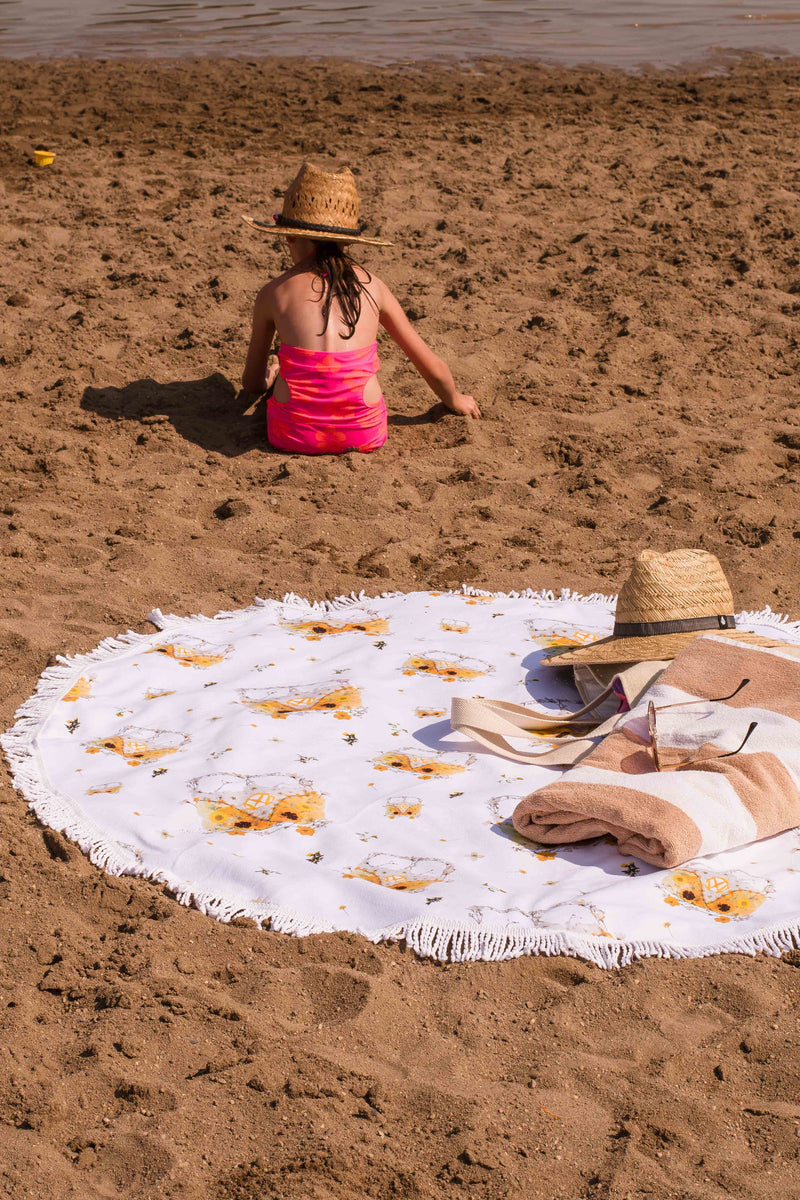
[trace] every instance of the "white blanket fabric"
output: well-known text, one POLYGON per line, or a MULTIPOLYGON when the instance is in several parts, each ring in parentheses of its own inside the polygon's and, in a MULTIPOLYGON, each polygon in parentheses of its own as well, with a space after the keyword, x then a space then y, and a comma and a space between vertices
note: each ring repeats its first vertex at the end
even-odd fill
MULTIPOLYGON (((447 716, 453 691, 567 709, 580 705, 567 674, 540 667, 542 651, 564 639, 582 642, 606 635, 614 622, 612 598, 539 595, 491 595, 465 590, 459 593, 416 593, 313 605, 292 596, 212 619, 152 616, 161 631, 106 642, 93 653, 50 668, 2 741, 20 789, 44 822, 67 833, 110 872, 140 874, 166 883, 180 899, 224 920, 242 914, 289 933, 353 930, 373 940, 404 938, 420 953, 451 960, 507 958, 530 952, 576 953, 607 967, 644 955, 700 956, 726 950, 782 952, 796 943, 800 920, 800 834, 796 831, 666 872, 625 857, 604 841, 561 847, 540 847, 516 835, 510 819, 517 801, 559 773, 541 766, 516 766, 451 733, 447 716)), ((768 612, 738 617, 742 627, 800 642, 800 629, 768 612)))

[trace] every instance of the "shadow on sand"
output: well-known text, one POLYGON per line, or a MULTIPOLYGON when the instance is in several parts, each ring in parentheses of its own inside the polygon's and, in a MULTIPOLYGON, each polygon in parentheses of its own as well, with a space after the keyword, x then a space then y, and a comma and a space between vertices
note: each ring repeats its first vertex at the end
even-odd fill
MULTIPOLYGON (((207 450, 233 458, 255 448, 274 455, 285 455, 286 451, 278 451, 268 443, 266 432, 266 394, 258 397, 236 388, 226 376, 216 371, 202 379, 161 383, 149 377, 134 381, 122 387, 87 387, 82 395, 81 408, 106 419, 139 420, 145 428, 156 423, 153 418, 166 418, 181 437, 207 450)), ((425 412, 409 416, 395 413, 388 416, 389 426, 433 425, 447 415, 447 408, 438 402, 425 412)))
POLYGON ((137 380, 122 387, 87 387, 83 394, 80 407, 107 419, 139 420, 146 427, 154 423, 149 417, 166 417, 181 437, 210 452, 235 457, 255 448, 277 455, 266 439, 266 399, 239 390, 220 372, 201 379, 164 383, 148 378, 137 380))
POLYGON ((409 416, 397 413, 390 413, 388 417, 388 425, 393 426, 410 426, 436 423, 446 415, 448 410, 444 404, 437 402, 425 412, 409 416))

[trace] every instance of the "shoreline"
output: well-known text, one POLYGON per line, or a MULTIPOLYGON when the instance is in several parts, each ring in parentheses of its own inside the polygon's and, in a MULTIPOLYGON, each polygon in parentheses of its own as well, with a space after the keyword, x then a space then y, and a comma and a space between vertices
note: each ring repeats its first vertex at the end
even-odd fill
POLYGON ((579 73, 619 74, 633 78, 660 76, 692 76, 711 77, 728 74, 742 67, 800 64, 800 51, 780 53, 764 50, 711 47, 699 56, 674 62, 656 63, 646 59, 632 66, 588 59, 572 62, 525 53, 518 54, 452 53, 429 57, 391 58, 316 53, 276 54, 188 52, 183 54, 127 52, 94 54, 79 50, 67 54, 5 53, 0 45, 0 63, 26 65, 38 67, 74 63, 126 66, 154 66, 162 69, 207 63, 249 63, 261 66, 271 63, 315 64, 324 68, 345 67, 364 70, 376 69, 400 72, 406 70, 423 72, 429 69, 471 74, 487 64, 494 66, 529 67, 579 73))

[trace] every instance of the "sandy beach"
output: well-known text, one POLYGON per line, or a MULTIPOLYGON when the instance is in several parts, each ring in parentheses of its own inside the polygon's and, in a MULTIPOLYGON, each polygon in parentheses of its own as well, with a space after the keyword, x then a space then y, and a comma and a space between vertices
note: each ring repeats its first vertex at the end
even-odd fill
MULTIPOLYGON (((334 61, 4 61, 0 116, 0 229, 4 250, 0 360, 3 729, 55 655, 85 652, 123 629, 148 631, 147 611, 212 614, 291 591, 307 597, 460 586, 616 592, 637 549, 701 546, 720 556, 740 607, 800 615, 799 405, 798 61, 750 58, 725 75, 641 74, 489 61, 470 69, 367 68, 334 61), (263 405, 238 392, 255 291, 285 264, 284 252, 243 225, 239 214, 271 215, 303 159, 355 168, 368 230, 397 244, 361 256, 394 289, 421 333, 485 411, 480 423, 446 415, 388 338, 380 347, 391 437, 377 454, 299 460, 267 446, 263 405), (37 144, 55 150, 51 168, 32 165, 37 144)), ((800 1154, 799 956, 646 962, 610 972, 568 957, 446 966, 347 934, 294 939, 241 923, 218 925, 146 881, 107 876, 29 814, 3 766, 0 817, 0 1195, 177 1200, 421 1200, 468 1194, 490 1200, 686 1200, 794 1195, 800 1154)))

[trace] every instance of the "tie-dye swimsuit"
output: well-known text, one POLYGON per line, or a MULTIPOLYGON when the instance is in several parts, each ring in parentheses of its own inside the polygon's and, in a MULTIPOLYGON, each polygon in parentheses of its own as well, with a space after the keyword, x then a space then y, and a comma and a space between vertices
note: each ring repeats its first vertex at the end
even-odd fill
POLYGON ((291 452, 310 454, 338 454, 353 450, 369 452, 384 444, 387 434, 387 412, 383 395, 371 403, 364 400, 364 388, 380 367, 375 342, 366 347, 341 351, 317 351, 282 345, 278 354, 281 375, 289 391, 289 399, 283 404, 270 395, 267 406, 268 439, 275 448, 291 452))

